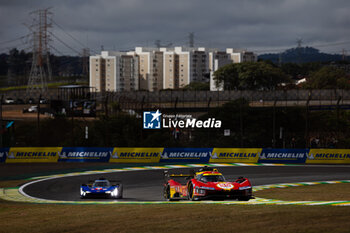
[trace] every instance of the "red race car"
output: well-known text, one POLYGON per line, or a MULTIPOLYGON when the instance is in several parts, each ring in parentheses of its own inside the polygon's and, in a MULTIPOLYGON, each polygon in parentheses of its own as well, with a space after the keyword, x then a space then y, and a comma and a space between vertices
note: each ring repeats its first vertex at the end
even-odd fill
POLYGON ((224 177, 217 169, 208 167, 203 167, 196 172, 192 171, 191 174, 169 174, 167 170, 164 173, 166 179, 166 183, 164 185, 164 198, 170 201, 183 199, 192 200, 201 200, 205 199, 214 200, 218 200, 237 199, 241 201, 247 201, 252 198, 252 186, 250 182, 247 178, 239 177, 235 182, 227 182, 224 177), (186 178, 186 184, 182 184, 174 179, 178 177, 186 178))

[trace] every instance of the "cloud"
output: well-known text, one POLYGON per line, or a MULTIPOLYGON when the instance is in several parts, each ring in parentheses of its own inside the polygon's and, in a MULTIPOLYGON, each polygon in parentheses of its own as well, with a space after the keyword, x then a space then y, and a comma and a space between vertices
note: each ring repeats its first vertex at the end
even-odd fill
MULTIPOLYGON (((346 41, 350 38, 350 31, 348 27, 350 20, 349 12, 350 4, 345 0, 332 1, 328 0, 223 0, 219 1, 205 0, 100 0, 50 1, 38 0, 32 1, 18 0, 16 1, 0 1, 0 42, 28 33, 28 29, 21 24, 25 22, 30 23, 30 17, 28 13, 36 9, 52 7, 54 21, 66 30, 64 32, 54 24, 52 29, 54 34, 76 49, 82 49, 81 45, 70 38, 66 33, 67 32, 94 50, 99 50, 101 45, 108 49, 126 49, 138 46, 153 46, 155 40, 159 39, 164 43, 171 42, 176 45, 186 45, 188 41, 188 32, 195 32, 195 44, 201 46, 223 48, 227 47, 242 48, 253 50, 260 50, 295 46, 297 38, 303 38, 304 45, 308 45, 346 41)), ((64 53, 74 53, 56 40, 52 44, 64 53)), ((342 48, 329 46, 321 49, 335 52, 342 48)), ((5 46, 1 43, 0 50, 5 46)), ((348 47, 350 43, 342 46, 348 47)))

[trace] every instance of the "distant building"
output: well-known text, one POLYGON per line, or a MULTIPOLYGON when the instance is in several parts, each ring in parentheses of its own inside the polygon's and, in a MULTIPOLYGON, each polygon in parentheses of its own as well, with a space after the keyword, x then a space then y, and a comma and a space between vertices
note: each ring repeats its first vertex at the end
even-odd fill
POLYGON ((257 55, 252 52, 250 52, 243 50, 236 50, 232 48, 227 48, 226 51, 227 54, 229 54, 230 58, 231 59, 233 63, 251 62, 256 62, 257 60, 257 55))
POLYGON ((90 56, 90 86, 95 87, 97 92, 112 91, 124 91, 139 90, 139 73, 138 69, 139 65, 138 56, 128 55, 127 53, 117 52, 113 52, 103 51, 100 55, 90 56))
POLYGON ((232 64, 232 60, 230 55, 225 52, 212 50, 214 51, 209 52, 209 60, 210 80, 210 90, 213 91, 220 91, 224 90, 224 87, 223 82, 219 84, 214 79, 214 72, 219 69, 219 68, 228 64, 232 64))
POLYGON ((177 47, 173 48, 154 48, 136 47, 135 51, 123 52, 102 51, 101 55, 90 56, 90 86, 95 87, 98 92, 111 91, 127 91, 140 90, 157 91, 163 89, 177 89, 182 88, 193 82, 210 82, 210 91, 223 90, 223 83, 218 88, 213 79, 213 73, 219 68, 227 64, 248 61, 256 61, 257 57, 254 53, 245 51, 239 51, 231 49, 224 51, 219 51, 214 49, 177 47))

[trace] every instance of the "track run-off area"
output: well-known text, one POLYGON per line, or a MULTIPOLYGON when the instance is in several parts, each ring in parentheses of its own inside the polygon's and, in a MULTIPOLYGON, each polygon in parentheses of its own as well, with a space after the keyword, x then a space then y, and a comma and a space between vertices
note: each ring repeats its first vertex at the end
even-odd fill
POLYGON ((255 191, 274 188, 285 188, 290 187, 323 184, 350 183, 350 165, 301 165, 279 164, 253 164, 235 163, 215 164, 211 163, 209 164, 196 164, 152 166, 128 167, 113 169, 97 170, 36 177, 28 178, 28 182, 19 187, 9 188, 0 188, 0 198, 9 201, 54 204, 222 204, 231 205, 235 204, 244 205, 260 205, 264 204, 287 205, 317 205, 350 206, 350 200, 334 201, 286 201, 256 197, 248 201, 185 201, 169 202, 163 200, 163 187, 164 181, 163 171, 168 169, 170 173, 180 173, 184 174, 189 173, 190 169, 197 169, 204 166, 216 167, 229 181, 241 176, 249 178, 253 185, 253 196, 255 191), (90 180, 97 179, 103 177, 112 180, 118 180, 122 181, 124 188, 124 192, 123 199, 114 200, 112 199, 87 199, 81 200, 79 195, 80 185, 90 180))

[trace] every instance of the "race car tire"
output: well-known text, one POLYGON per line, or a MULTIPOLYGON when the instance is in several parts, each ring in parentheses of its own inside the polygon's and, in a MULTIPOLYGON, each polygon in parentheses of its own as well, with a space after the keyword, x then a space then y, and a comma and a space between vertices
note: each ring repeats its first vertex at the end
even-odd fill
POLYGON ((193 184, 190 182, 188 185, 188 200, 195 201, 193 200, 197 200, 194 198, 193 192, 194 192, 193 184))
POLYGON ((124 185, 120 184, 119 192, 120 191, 119 199, 122 199, 123 197, 123 186, 124 185))
POLYGON ((164 188, 163 193, 164 197, 167 201, 171 201, 170 194, 170 187, 168 183, 164 188))

